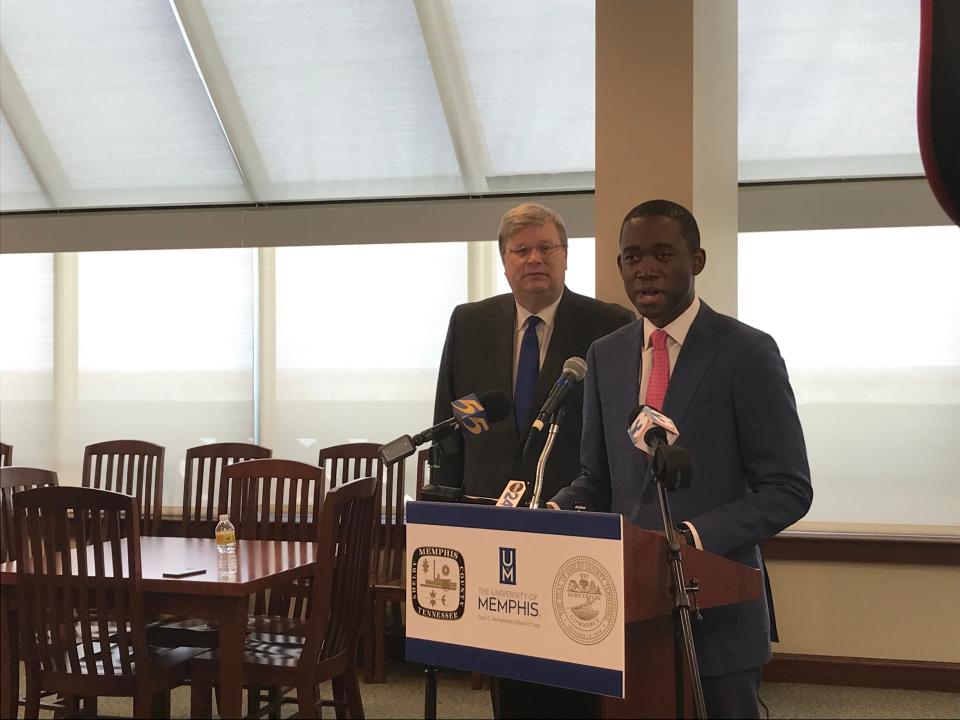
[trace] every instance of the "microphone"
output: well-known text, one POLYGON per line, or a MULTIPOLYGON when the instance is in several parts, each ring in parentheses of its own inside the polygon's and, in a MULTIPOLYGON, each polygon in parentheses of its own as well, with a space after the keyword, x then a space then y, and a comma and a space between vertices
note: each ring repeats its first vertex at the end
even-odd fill
POLYGON ((627 431, 633 445, 648 455, 653 456, 660 445, 673 445, 680 433, 671 419, 649 406, 642 406, 638 406, 631 416, 627 431))
POLYGON ((413 454, 418 446, 428 442, 441 440, 460 429, 471 434, 478 435, 489 430, 489 422, 500 422, 512 412, 512 402, 502 391, 494 390, 484 394, 479 400, 473 393, 451 403, 454 415, 448 419, 412 436, 404 435, 380 447, 378 453, 382 462, 388 466, 413 454))
POLYGON ((526 490, 526 483, 518 480, 512 480, 507 483, 496 504, 497 507, 507 507, 514 508, 519 506, 520 501, 526 490))
POLYGON ((638 406, 632 414, 627 431, 633 445, 653 459, 647 470, 655 475, 655 482, 644 481, 644 487, 640 498, 642 503, 647 504, 652 501, 659 482, 668 491, 689 487, 692 475, 692 458, 688 450, 678 445, 674 445, 679 435, 677 428, 671 419, 649 406, 638 406))
POLYGON ((570 357, 564 364, 562 372, 552 389, 532 426, 534 430, 538 431, 542 430, 547 419, 557 410, 572 387, 578 382, 582 381, 585 376, 587 369, 585 360, 579 357, 570 357))

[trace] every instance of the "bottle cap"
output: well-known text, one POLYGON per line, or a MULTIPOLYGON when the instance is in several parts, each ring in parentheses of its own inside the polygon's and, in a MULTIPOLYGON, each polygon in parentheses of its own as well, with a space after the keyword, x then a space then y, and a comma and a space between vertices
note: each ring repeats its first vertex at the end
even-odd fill
POLYGON ((220 514, 219 517, 219 521, 229 521, 229 515, 227 514, 220 514))

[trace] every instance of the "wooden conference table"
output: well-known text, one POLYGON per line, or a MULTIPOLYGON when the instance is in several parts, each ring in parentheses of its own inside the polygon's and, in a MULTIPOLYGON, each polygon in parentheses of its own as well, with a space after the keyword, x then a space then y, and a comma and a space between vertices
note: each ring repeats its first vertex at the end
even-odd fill
MULTIPOLYGON (((214 621, 219 625, 219 657, 220 713, 222 717, 242 717, 242 687, 244 650, 249 596, 267 588, 312 574, 316 558, 315 544, 306 542, 240 540, 237 547, 237 572, 232 577, 218 574, 218 556, 215 539, 203 539, 142 536, 140 540, 145 618, 165 613, 214 621), (178 579, 163 578, 162 572, 185 567, 205 568, 205 574, 178 579)), ((0 710, 0 717, 16 717, 19 675, 19 642, 16 615, 16 562, 0 563, 0 710)))

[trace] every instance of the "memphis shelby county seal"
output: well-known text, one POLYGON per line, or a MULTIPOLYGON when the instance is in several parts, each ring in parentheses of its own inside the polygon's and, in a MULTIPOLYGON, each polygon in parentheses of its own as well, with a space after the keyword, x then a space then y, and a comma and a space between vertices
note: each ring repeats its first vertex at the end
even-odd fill
POLYGON ((459 620, 463 615, 465 608, 465 566, 462 554, 457 550, 439 547, 419 547, 413 551, 411 567, 411 585, 413 606, 416 613, 424 617, 439 620, 459 620))
POLYGON ((616 589, 612 576, 600 563, 590 557, 578 556, 567 561, 558 571, 553 584, 552 595, 554 614, 563 632, 575 642, 584 645, 597 644, 606 638, 615 626, 618 609, 618 601, 616 589))

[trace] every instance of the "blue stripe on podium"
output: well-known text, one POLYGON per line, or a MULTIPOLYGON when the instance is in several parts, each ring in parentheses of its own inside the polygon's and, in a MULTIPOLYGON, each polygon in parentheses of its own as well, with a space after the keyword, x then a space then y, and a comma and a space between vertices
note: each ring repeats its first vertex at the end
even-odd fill
POLYGON ((621 671, 515 654, 407 637, 406 642, 406 660, 441 667, 451 668, 538 683, 616 697, 623 697, 623 675, 621 671))
POLYGON ((559 511, 544 509, 514 508, 461 504, 425 502, 411 502, 406 505, 407 523, 548 534, 621 540, 621 516, 617 514, 559 511))

